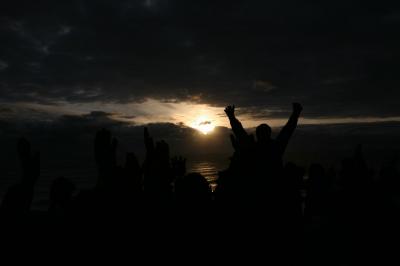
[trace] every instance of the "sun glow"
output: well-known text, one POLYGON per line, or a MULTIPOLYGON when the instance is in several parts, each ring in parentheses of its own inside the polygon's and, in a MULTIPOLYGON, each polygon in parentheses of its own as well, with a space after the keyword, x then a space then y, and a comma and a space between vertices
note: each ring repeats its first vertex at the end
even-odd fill
POLYGON ((206 116, 203 115, 198 117, 191 123, 191 127, 196 129, 206 135, 213 131, 215 127, 215 126, 212 120, 211 120, 206 116))

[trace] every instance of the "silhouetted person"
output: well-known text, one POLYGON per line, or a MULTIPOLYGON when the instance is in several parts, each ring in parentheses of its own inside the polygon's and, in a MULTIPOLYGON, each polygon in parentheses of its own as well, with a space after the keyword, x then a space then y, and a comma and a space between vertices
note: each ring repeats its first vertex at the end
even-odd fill
POLYGON ((31 145, 25 138, 18 141, 18 155, 22 171, 20 183, 10 187, 3 198, 0 208, 1 220, 20 221, 35 225, 31 227, 23 226, 17 229, 25 232, 31 228, 42 234, 37 225, 48 229, 63 241, 74 229, 71 224, 83 229, 80 237, 92 228, 95 233, 90 237, 93 243, 98 238, 105 239, 108 231, 112 235, 124 236, 129 241, 135 240, 143 247, 154 254, 169 247, 180 254, 175 255, 180 259, 183 252, 192 255, 192 259, 197 259, 204 255, 194 245, 205 242, 209 250, 221 258, 222 264, 237 263, 241 260, 274 265, 301 265, 305 256, 305 265, 354 265, 369 262, 371 258, 397 260, 397 246, 390 244, 400 239, 400 173, 394 160, 380 170, 379 179, 374 179, 373 173, 366 163, 361 146, 357 146, 353 155, 343 160, 336 179, 336 171, 326 171, 320 164, 314 163, 309 168, 308 179, 304 181, 304 169, 290 162, 283 165, 283 155, 297 124, 302 108, 300 104, 294 103, 291 117, 274 140, 271 136, 271 128, 266 123, 256 127, 255 136, 247 133, 235 115, 235 106, 228 106, 225 111, 229 118, 233 132, 230 138, 234 152, 228 169, 219 172, 218 185, 214 196, 205 177, 198 173, 186 174, 186 159, 181 157, 171 158, 169 146, 165 141, 154 141, 145 127, 144 132, 144 141, 146 149, 145 161, 142 165, 134 153, 127 153, 125 163, 118 165, 116 153, 118 142, 107 129, 97 132, 94 143, 94 155, 98 172, 98 179, 95 188, 82 191, 75 197, 75 184, 65 178, 56 178, 51 185, 48 215, 31 209, 34 187, 40 175, 40 154, 31 150, 31 145), (170 245, 174 240, 179 245, 170 245), (305 195, 304 206, 301 196, 305 195))
POLYGON ((81 191, 76 198, 74 204, 76 216, 81 216, 92 217, 118 215, 118 218, 122 216, 126 217, 134 214, 141 202, 142 194, 142 168, 136 156, 132 153, 127 153, 124 167, 117 164, 116 152, 118 143, 117 139, 112 137, 111 131, 104 129, 97 132, 94 143, 94 152, 96 164, 98 171, 98 177, 96 185, 94 189, 81 191))
MULTIPOLYGON (((291 115, 287 123, 281 130, 277 137, 274 139, 271 138, 272 131, 269 125, 265 124, 261 124, 256 128, 257 144, 272 153, 276 153, 272 156, 275 156, 281 158, 283 155, 289 141, 289 140, 297 126, 298 120, 302 110, 302 106, 298 103, 293 103, 293 110, 291 115)), ((235 115, 235 105, 226 107, 225 112, 229 119, 231 126, 239 145, 244 144, 244 145, 252 143, 253 139, 244 129, 242 125, 235 115)))
MULTIPOLYGON (((302 106, 297 103, 293 103, 293 111, 287 123, 281 130, 276 139, 271 139, 271 128, 266 124, 259 125, 256 131, 257 139, 247 133, 240 122, 235 115, 235 106, 227 106, 225 110, 230 122, 234 136, 231 136, 231 141, 235 151, 231 161, 228 177, 224 178, 222 186, 231 187, 235 190, 236 197, 243 197, 248 200, 256 202, 265 201, 271 201, 271 199, 265 199, 261 200, 264 196, 275 198, 271 193, 278 193, 282 185, 282 174, 283 168, 282 157, 289 141, 297 125, 298 119, 302 110, 302 106), (251 189, 247 194, 241 185, 244 176, 248 177, 245 181, 249 183, 251 189)), ((221 187, 221 191, 228 195, 230 193, 221 187)), ((276 205, 270 206, 275 207, 276 205)))
POLYGON ((28 213, 33 199, 34 187, 36 182, 40 175, 40 152, 31 152, 31 146, 28 140, 21 138, 18 142, 17 150, 22 172, 22 177, 20 183, 12 186, 8 190, 2 201, 1 210, 4 213, 12 215, 23 215, 28 213))
POLYGON ((212 200, 211 195, 211 190, 208 182, 205 177, 198 173, 191 173, 187 175, 178 179, 175 184, 175 191, 177 200, 180 205, 192 210, 197 208, 208 207, 212 200))
POLYGON ((163 205, 167 204, 172 198, 172 183, 174 178, 170 159, 169 146, 166 142, 162 140, 155 143, 149 133, 147 127, 144 130, 144 139, 146 150, 146 158, 143 166, 144 174, 144 190, 145 196, 148 202, 156 203, 163 205))
POLYGON ((298 254, 300 240, 299 227, 295 224, 301 219, 301 205, 299 193, 299 185, 302 174, 289 172, 286 174, 283 167, 282 158, 288 142, 296 127, 302 108, 300 104, 295 103, 289 120, 275 139, 271 139, 271 128, 265 124, 260 125, 256 131, 256 138, 252 135, 247 133, 235 115, 235 106, 227 106, 225 111, 229 119, 233 133, 231 140, 234 151, 229 167, 226 171, 220 172, 216 197, 221 206, 218 213, 223 213, 222 224, 230 224, 225 228, 221 228, 221 234, 225 237, 229 234, 231 227, 237 228, 235 237, 244 243, 250 243, 242 248, 249 256, 265 262, 271 262, 280 257, 280 265, 289 265, 294 261, 299 260, 298 256, 284 257, 284 253, 298 254), (263 246, 252 245, 262 242, 263 246))

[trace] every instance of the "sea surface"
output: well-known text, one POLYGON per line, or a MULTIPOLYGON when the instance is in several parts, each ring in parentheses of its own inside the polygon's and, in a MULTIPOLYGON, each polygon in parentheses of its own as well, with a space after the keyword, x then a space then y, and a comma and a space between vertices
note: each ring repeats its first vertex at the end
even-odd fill
POLYGON ((223 169, 221 165, 215 162, 207 161, 196 161, 189 164, 188 168, 188 172, 196 172, 202 174, 207 180, 209 182, 212 189, 214 191, 216 186, 216 182, 218 177, 218 171, 220 171, 223 169))

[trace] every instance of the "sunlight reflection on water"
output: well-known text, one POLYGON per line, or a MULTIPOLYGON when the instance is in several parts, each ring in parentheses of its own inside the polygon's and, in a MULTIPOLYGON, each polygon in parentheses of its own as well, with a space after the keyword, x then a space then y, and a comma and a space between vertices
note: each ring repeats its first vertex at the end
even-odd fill
POLYGON ((208 161, 200 161, 196 162, 192 162, 188 167, 188 172, 196 172, 202 174, 207 180, 210 184, 212 191, 214 191, 216 187, 216 183, 218 175, 218 168, 216 164, 208 161))

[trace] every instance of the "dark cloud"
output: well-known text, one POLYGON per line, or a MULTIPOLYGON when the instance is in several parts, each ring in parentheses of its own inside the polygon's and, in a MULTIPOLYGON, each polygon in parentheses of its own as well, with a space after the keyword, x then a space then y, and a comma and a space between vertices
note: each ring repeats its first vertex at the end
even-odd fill
POLYGON ((82 129, 92 128, 97 129, 101 127, 115 128, 116 127, 125 125, 125 123, 117 121, 112 118, 113 114, 100 111, 92 111, 91 113, 77 116, 78 115, 63 115, 54 122, 59 125, 66 128, 84 128, 82 129))
POLYGON ((5 102, 29 101, 49 104, 61 100, 75 103, 96 101, 113 102, 142 101, 149 97, 170 101, 193 100, 218 106, 233 103, 254 110, 262 110, 267 107, 285 112, 291 101, 300 101, 306 106, 305 113, 308 117, 325 116, 398 116, 399 81, 397 68, 399 57, 399 4, 386 1, 296 1, 292 0, 274 1, 198 1, 166 0, 120 1, 102 0, 46 1, 5 1, 0 12, 0 32, 3 40, 0 44, 0 101, 5 102))
POLYGON ((205 121, 201 122, 198 124, 199 126, 204 125, 208 125, 212 123, 211 121, 205 121))

